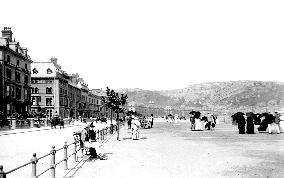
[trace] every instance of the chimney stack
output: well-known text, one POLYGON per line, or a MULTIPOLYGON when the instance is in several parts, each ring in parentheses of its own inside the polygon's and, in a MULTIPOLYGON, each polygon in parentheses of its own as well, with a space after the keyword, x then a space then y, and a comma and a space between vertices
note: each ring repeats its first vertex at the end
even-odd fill
POLYGON ((4 30, 0 31, 2 32, 2 37, 4 38, 8 38, 8 41, 11 42, 12 42, 12 34, 13 34, 11 30, 11 27, 4 27, 4 30))
POLYGON ((50 59, 52 63, 57 64, 57 60, 59 60, 55 57, 51 57, 51 59, 50 59))

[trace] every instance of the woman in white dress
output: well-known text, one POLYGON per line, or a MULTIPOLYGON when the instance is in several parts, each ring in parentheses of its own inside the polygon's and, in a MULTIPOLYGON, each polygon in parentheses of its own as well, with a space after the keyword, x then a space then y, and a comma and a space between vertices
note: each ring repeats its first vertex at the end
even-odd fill
POLYGON ((132 127, 131 125, 132 131, 132 139, 134 140, 138 140, 139 138, 139 129, 141 125, 139 120, 138 117, 134 117, 134 118, 131 123, 132 127))
POLYGON ((193 130, 203 130, 203 122, 201 120, 201 114, 198 110, 196 113, 195 111, 194 118, 194 126, 195 124, 194 128, 196 128, 193 130))

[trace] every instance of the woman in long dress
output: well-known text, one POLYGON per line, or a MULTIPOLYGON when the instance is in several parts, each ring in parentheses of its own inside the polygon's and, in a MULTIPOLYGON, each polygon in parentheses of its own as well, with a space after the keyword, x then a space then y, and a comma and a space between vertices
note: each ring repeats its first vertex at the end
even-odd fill
POLYGON ((133 118, 131 125, 132 125, 131 129, 132 127, 132 139, 134 140, 138 140, 139 138, 139 131, 140 125, 141 125, 139 120, 138 117, 134 117, 134 120, 133 118))
POLYGON ((200 117, 201 115, 201 113, 200 112, 196 112, 194 115, 195 129, 193 130, 203 130, 203 122, 202 122, 200 117))
POLYGON ((253 113, 247 113, 247 123, 246 124, 247 128, 246 133, 249 134, 254 134, 254 117, 253 113))

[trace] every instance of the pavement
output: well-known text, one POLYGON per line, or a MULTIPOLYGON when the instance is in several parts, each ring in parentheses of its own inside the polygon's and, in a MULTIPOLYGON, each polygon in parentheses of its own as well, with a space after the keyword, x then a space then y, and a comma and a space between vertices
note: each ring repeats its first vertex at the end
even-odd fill
MULTIPOLYGON (((0 130, 0 136, 7 135, 9 135, 23 133, 33 132, 47 130, 51 130, 51 126, 40 126, 42 127, 37 127, 29 128, 31 127, 24 128, 10 129, 0 130)), ((79 126, 82 124, 80 123, 77 123, 73 124, 65 124, 64 128, 65 127, 70 127, 79 126)), ((59 129, 59 126, 58 127, 59 129)))
POLYGON ((212 131, 190 131, 188 122, 185 121, 176 123, 156 122, 153 129, 141 129, 141 140, 132 140, 130 131, 125 128, 121 129, 120 136, 121 140, 117 142, 116 137, 112 137, 108 142, 103 145, 103 150, 108 160, 86 159, 73 174, 65 177, 74 178, 114 178, 134 178, 159 178, 216 177, 284 177, 284 161, 284 134, 275 134, 259 133, 252 135, 239 135, 236 127, 229 124, 220 124, 212 131))
MULTIPOLYGON (((55 127, 57 128, 52 130, 50 126, 37 128, 21 129, 10 130, 0 131, 0 165, 4 165, 4 171, 6 172, 18 167, 29 162, 32 157, 33 153, 36 153, 37 157, 41 157, 46 154, 50 152, 52 145, 57 149, 61 148, 66 141, 68 145, 74 141, 73 133, 83 129, 84 123, 76 122, 70 125, 65 125, 65 129, 59 129, 59 127, 55 127)), ((7 177, 11 178, 15 178, 30 177, 31 170, 31 166, 29 165, 25 167, 18 170, 7 175, 7 177)), ((40 159, 37 165, 37 173, 40 174, 44 170, 50 166, 50 156, 48 156, 43 159, 40 159)), ((57 165, 56 172, 56 177, 62 177, 65 175, 64 166, 62 162, 61 164, 57 165)), ((56 160, 58 163, 63 157, 63 150, 57 151, 56 160)), ((98 122, 94 127, 99 130, 108 125, 108 124, 98 122)), ((71 167, 78 163, 74 162, 72 155, 68 161, 68 167, 71 167)), ((50 177, 50 170, 48 172, 40 176, 41 178, 50 177)), ((68 151, 68 155, 70 155, 74 152, 73 147, 69 147, 68 151)), ((81 160, 81 152, 79 152, 78 156, 81 160)))
MULTIPOLYGON (((30 127, 22 128, 10 129, 0 130, 0 136, 9 135, 17 134, 22 133, 26 133, 40 131, 47 130, 51 130, 51 126, 50 125, 48 126, 35 127, 31 128, 30 127)), ((80 127, 87 123, 79 122, 75 122, 72 124, 66 124, 63 126, 67 128, 70 127, 80 127)), ((111 123, 107 122, 109 123, 99 123, 96 125, 96 129, 98 130, 103 128, 109 125, 111 123)), ((88 124, 91 122, 87 122, 88 124)), ((59 126, 56 127, 59 128, 59 126)))

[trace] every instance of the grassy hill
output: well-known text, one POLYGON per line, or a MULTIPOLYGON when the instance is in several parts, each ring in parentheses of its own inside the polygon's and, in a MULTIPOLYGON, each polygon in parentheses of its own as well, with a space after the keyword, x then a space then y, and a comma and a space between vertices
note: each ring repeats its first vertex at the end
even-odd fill
POLYGON ((134 101, 139 104, 144 105, 148 105, 150 101, 154 101, 155 105, 161 107, 170 106, 178 108, 181 106, 187 108, 196 108, 194 107, 202 108, 214 108, 218 107, 225 108, 263 107, 271 106, 272 107, 279 107, 284 106, 284 83, 275 82, 255 81, 232 81, 228 82, 218 82, 206 83, 190 85, 186 88, 174 90, 152 91, 137 89, 121 89, 118 91, 122 92, 127 93, 129 97, 129 101, 134 101))

